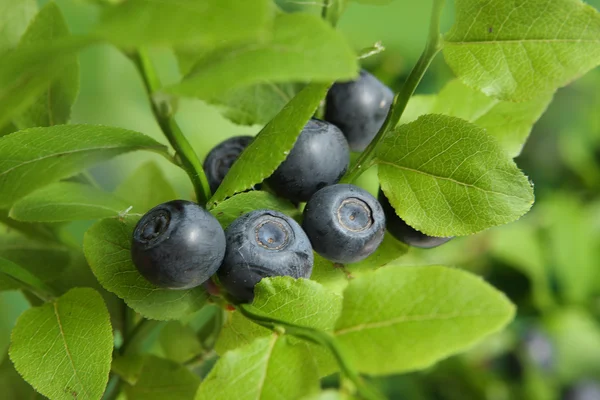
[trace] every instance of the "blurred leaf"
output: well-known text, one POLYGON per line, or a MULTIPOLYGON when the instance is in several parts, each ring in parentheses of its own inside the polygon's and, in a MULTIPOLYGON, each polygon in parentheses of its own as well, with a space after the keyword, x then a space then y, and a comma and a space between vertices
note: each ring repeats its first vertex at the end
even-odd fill
POLYGON ((307 351, 307 345, 302 342, 293 343, 287 336, 271 335, 270 337, 258 338, 250 344, 224 354, 201 385, 196 396, 195 400, 226 400, 246 398, 261 399, 295 400, 319 391, 319 378, 316 367, 312 361, 307 351))
MULTIPOLYGON (((71 108, 77 96, 79 88, 79 67, 77 55, 73 54, 65 64, 60 73, 50 85, 48 89, 23 113, 14 119, 20 129, 38 126, 49 126, 69 123, 71 108)), ((49 45, 58 38, 69 36, 69 29, 61 12, 56 3, 51 2, 47 4, 36 16, 21 40, 20 46, 37 45, 49 45)))
POLYGON ((201 380, 185 367, 171 361, 152 356, 145 357, 139 378, 135 384, 126 386, 125 390, 128 400, 163 400, 167 398, 170 400, 193 400, 201 380))
POLYGON ((378 146, 377 161, 382 189, 400 217, 414 228, 429 235, 442 237, 468 235, 499 225, 515 221, 529 210, 534 201, 533 190, 528 180, 501 148, 498 143, 481 129, 461 119, 439 115, 426 115, 411 123, 399 127, 394 135, 389 136, 378 146))
POLYGON ((462 271, 439 266, 425 267, 385 267, 352 280, 344 292, 342 313, 336 325, 335 335, 350 359, 361 372, 376 375, 396 373, 425 368, 440 360, 470 347, 485 337, 505 326, 514 316, 515 308, 502 293, 497 291, 478 277, 462 271))
POLYGON ((456 0, 456 23, 447 35, 444 50, 446 61, 463 82, 489 95, 506 100, 519 101, 529 100, 543 93, 551 93, 592 69, 600 63, 600 14, 592 7, 578 0, 540 0, 509 2, 502 0, 491 0, 484 4, 478 0, 456 0))
POLYGON ((86 125, 64 125, 58 126, 23 130, 0 138, 0 191, 3 195, 0 199, 0 207, 10 205, 15 201, 39 188, 74 174, 94 164, 134 150, 149 150, 164 154, 167 148, 146 135, 120 128, 86 125))
POLYGON ((84 237, 84 251, 86 258, 99 282, 107 290, 114 293, 121 298, 133 309, 147 318, 159 320, 168 320, 181 318, 200 309, 205 303, 207 297, 202 287, 188 290, 169 290, 156 287, 143 278, 133 264, 131 258, 130 250, 132 234, 138 218, 128 217, 123 220, 109 219, 100 221, 87 231, 84 237))
POLYGON ((38 190, 18 200, 10 210, 10 217, 18 221, 41 222, 52 222, 86 220, 91 220, 117 216, 129 208, 129 203, 109 193, 90 185, 68 182, 58 182, 38 190))
POLYGON ((257 209, 267 209, 279 211, 287 215, 293 216, 299 212, 289 201, 263 191, 251 191, 238 194, 226 200, 211 210, 211 212, 219 221, 221 225, 225 228, 242 215, 257 209))
POLYGON ((106 9, 103 19, 96 31, 97 34, 120 46, 130 47, 156 45, 168 46, 172 45, 201 46, 209 47, 230 45, 234 43, 257 40, 266 35, 273 16, 273 9, 270 0, 256 0, 249 2, 234 0, 204 0, 200 2, 193 0, 178 0, 176 7, 170 2, 147 0, 129 0, 117 6, 106 9))
POLYGON ((119 185, 115 192, 116 195, 133 205, 133 212, 144 213, 158 205, 178 198, 177 194, 157 163, 151 161, 143 164, 130 176, 119 185))
POLYGON ((202 353, 204 350, 195 332, 192 328, 177 321, 171 321, 164 326, 160 332, 159 341, 165 355, 168 359, 180 364, 190 360, 195 356, 202 353))
POLYGON ((0 55, 17 45, 20 37, 25 31, 29 23, 33 18, 38 10, 37 1, 33 0, 0 0, 0 55))
POLYGON ((10 261, 0 257, 0 291, 24 288, 31 288, 35 290, 40 290, 40 293, 48 294, 52 292, 50 288, 35 276, 30 273, 29 271, 18 265, 10 261))
POLYGON ((127 383, 134 386, 138 380, 142 370, 146 356, 138 354, 129 354, 125 356, 114 356, 111 366, 111 372, 115 373, 127 383))
POLYGON ((326 390, 318 394, 305 397, 301 400, 358 400, 358 398, 349 395, 344 393, 333 390, 326 390))
POLYGON ((72 290, 54 302, 28 310, 20 317, 13 332, 10 350, 10 356, 20 374, 39 392, 52 399, 97 399, 101 397, 108 381, 113 345, 112 332, 108 312, 100 295, 95 290, 79 288, 72 290))
POLYGON ((296 141, 298 136, 317 108, 320 102, 325 96, 330 84, 311 84, 295 96, 269 124, 263 128, 256 138, 250 144, 233 165, 209 203, 211 208, 236 193, 244 191, 259 183, 272 174, 285 159, 296 141))
POLYGON ((3 398, 8 399, 18 399, 37 400, 46 399, 42 395, 38 394, 28 383, 24 381, 14 368, 12 362, 7 358, 0 362, 0 388, 3 398))
MULTIPOLYGON (((27 309, 29 305, 21 292, 4 292, 0 294, 0 310, 3 310, 0 314, 0 364, 2 364, 7 354, 6 349, 7 351, 9 345, 11 332, 19 315, 27 309)), ((8 384, 8 382, 3 382, 3 372, 0 372, 0 391, 3 387, 2 384, 8 384)), ((4 362, 10 364, 12 370, 12 364, 9 360, 4 362)), ((6 391, 2 391, 3 395, 5 395, 6 391)), ((3 369, 0 366, 0 371, 3 369)), ((11 398, 9 395, 7 398, 11 398)))
POLYGON ((423 115, 430 114, 432 110, 436 104, 437 100, 437 96, 433 95, 415 95, 411 97, 409 102, 405 110, 402 115, 400 122, 400 124, 405 124, 413 122, 423 115))
POLYGON ((329 81, 337 79, 351 79, 357 77, 359 69, 356 55, 342 35, 317 16, 302 14, 277 14, 275 21, 273 39, 263 44, 255 44, 207 55, 194 67, 192 72, 179 84, 165 89, 171 94, 201 98, 210 100, 231 90, 266 82, 277 83, 295 81, 329 81))

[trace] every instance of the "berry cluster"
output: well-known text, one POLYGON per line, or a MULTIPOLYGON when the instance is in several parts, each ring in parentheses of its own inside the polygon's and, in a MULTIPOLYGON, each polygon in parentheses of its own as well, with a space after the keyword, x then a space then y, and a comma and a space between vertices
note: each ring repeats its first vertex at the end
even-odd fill
MULTIPOLYGON (((297 204, 306 202, 301 226, 292 218, 274 210, 256 210, 241 216, 224 230, 211 214, 195 203, 179 200, 158 205, 142 217, 134 231, 131 250, 133 262, 144 277, 161 288, 185 289, 201 285, 216 274, 220 283, 232 298, 240 302, 251 302, 254 296, 254 287, 265 276, 290 276, 296 278, 310 278, 313 266, 313 250, 328 260, 340 263, 356 263, 371 255, 382 242, 386 226, 391 235, 412 246, 430 248, 445 243, 450 238, 434 238, 415 230, 399 218, 383 193, 379 191, 379 201, 366 191, 354 185, 338 183, 350 165, 350 151, 363 151, 373 139, 383 124, 393 99, 392 91, 364 70, 357 81, 335 84, 327 95, 325 121, 313 119, 307 123, 286 159, 264 183, 266 189, 297 204)), ((252 137, 241 136, 228 139, 211 150, 203 165, 212 190, 216 190, 235 161, 252 141, 252 137)))

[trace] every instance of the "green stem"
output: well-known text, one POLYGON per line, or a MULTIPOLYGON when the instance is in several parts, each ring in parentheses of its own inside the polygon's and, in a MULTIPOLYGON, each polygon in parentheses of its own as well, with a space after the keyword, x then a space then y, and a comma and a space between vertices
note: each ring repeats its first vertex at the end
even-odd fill
POLYGON ((340 182, 347 183, 352 183, 366 170, 375 164, 375 151, 379 143, 395 129, 399 122, 404 112, 409 101, 431 63, 442 47, 443 43, 441 39, 440 28, 440 22, 445 0, 434 0, 430 23, 429 35, 425 49, 404 84, 400 92, 396 95, 383 125, 373 140, 353 165, 340 182))
POLYGON ((180 165, 186 172, 192 181, 198 202, 205 205, 211 196, 209 184, 200 161, 192 147, 172 115, 172 111, 170 105, 165 101, 160 102, 155 100, 152 95, 161 88, 161 83, 149 57, 145 51, 141 49, 131 56, 143 79, 144 85, 149 96, 152 108, 155 118, 163 132, 178 156, 180 161, 180 165))
POLYGON ((102 400, 116 400, 119 396, 121 392, 122 385, 122 381, 118 375, 114 374, 111 377, 107 385, 107 389, 102 398, 102 400))
POLYGON ((283 329, 285 333, 323 346, 328 349, 336 360, 340 368, 343 377, 352 383, 360 397, 366 400, 381 400, 386 398, 383 396, 365 382, 347 359, 335 338, 326 332, 311 328, 291 324, 268 317, 257 314, 252 311, 245 305, 241 305, 237 308, 246 317, 257 324, 274 331, 279 331, 283 329))

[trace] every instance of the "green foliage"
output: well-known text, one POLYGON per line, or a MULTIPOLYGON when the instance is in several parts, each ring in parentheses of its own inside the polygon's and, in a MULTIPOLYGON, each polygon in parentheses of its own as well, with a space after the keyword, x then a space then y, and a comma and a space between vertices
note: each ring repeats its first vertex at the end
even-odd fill
POLYGON ((9 0, 0 0, 0 55, 13 48, 18 44, 19 39, 26 29, 30 21, 35 15, 38 9, 36 0, 23 0, 19 1, 9 0))
POLYGON ((195 398, 197 400, 227 400, 235 398, 270 399, 297 399, 319 391, 319 378, 316 367, 307 350, 307 344, 300 342, 294 342, 286 336, 273 334, 268 337, 258 338, 250 344, 224 354, 201 385, 195 398))
POLYGON ((206 295, 202 287, 188 290, 170 290, 157 288, 142 277, 133 264, 130 253, 131 239, 134 227, 139 218, 128 217, 123 219, 108 219, 100 221, 87 231, 84 238, 84 250, 86 258, 95 276, 103 287, 124 300, 128 306, 148 318, 160 320, 178 319, 200 309, 205 303, 206 295))
POLYGON ((189 361, 195 356, 202 353, 204 349, 202 344, 196 335, 196 332, 189 325, 185 325, 178 321, 169 321, 161 330, 159 338, 159 342, 166 358, 180 364, 189 361))
POLYGON ((166 148, 147 136, 139 133, 118 128, 82 125, 65 125, 43 128, 33 128, 13 133, 0 139, 0 186, 2 193, 0 200, 0 207, 5 207, 22 197, 41 187, 72 175, 96 163, 127 152, 144 149, 164 153, 166 148))
MULTIPOLYGON (((69 123, 71 112, 71 107, 75 100, 79 89, 79 66, 77 57, 74 53, 69 60, 65 60, 65 64, 60 73, 49 86, 28 109, 15 118, 16 125, 22 129, 39 126, 51 126, 69 123)), ((69 31, 61 11, 55 3, 48 3, 36 16, 25 33, 21 40, 20 46, 37 45, 49 45, 55 40, 69 36, 69 31)))
POLYGON ((261 182, 273 173, 276 169, 286 158, 300 133, 317 108, 320 102, 325 96, 330 84, 319 84, 315 83, 307 86, 291 100, 273 120, 263 128, 256 138, 247 148, 236 161, 210 201, 208 206, 213 206, 238 192, 244 191, 261 182))
POLYGON ((502 293, 497 291, 478 277, 458 270, 437 266, 425 267, 387 267, 352 280, 345 291, 342 312, 335 329, 335 335, 354 364, 360 371, 375 375, 388 374, 425 368, 437 361, 468 348, 484 337, 501 329, 514 317, 515 309, 502 293), (385 344, 385 352, 379 350, 385 344))
POLYGON ((544 94, 549 94, 600 64, 600 15, 597 10, 579 0, 558 0, 554 1, 538 0, 517 3, 495 0, 483 4, 477 0, 456 0, 456 23, 446 36, 444 51, 446 61, 463 82, 491 96, 513 101, 526 101, 544 94))
POLYGON ((49 288, 40 280, 34 275, 22 267, 6 259, 0 258, 0 291, 19 289, 23 287, 30 288, 36 293, 38 289, 43 293, 49 293, 53 290, 49 288))
POLYGON ((396 132, 381 143, 378 152, 379 176, 383 190, 400 217, 413 227, 427 234, 441 236, 469 235, 491 227, 515 221, 529 210, 534 200, 532 187, 527 179, 500 147, 498 143, 481 129, 458 118, 436 115, 426 115, 409 124, 401 126, 396 132))
POLYGON ((251 191, 236 195, 226 200, 211 210, 211 212, 219 221, 224 228, 225 228, 241 215, 257 209, 269 209, 279 211, 290 216, 294 216, 298 213, 295 207, 288 201, 266 192, 260 191, 251 191))
POLYGON ((17 370, 37 391, 53 399, 96 399, 101 397, 107 383, 113 345, 109 315, 101 296, 92 289, 74 289, 61 297, 40 307, 32 308, 21 315, 13 332, 10 350, 10 356, 17 370))

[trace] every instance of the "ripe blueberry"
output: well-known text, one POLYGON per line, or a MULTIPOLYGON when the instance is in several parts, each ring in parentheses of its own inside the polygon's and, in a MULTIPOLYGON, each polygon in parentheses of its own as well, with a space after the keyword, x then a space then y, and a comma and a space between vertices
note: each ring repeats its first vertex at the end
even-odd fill
POLYGON ((451 240, 453 237, 437 237, 429 236, 411 227, 399 217, 387 198, 380 189, 378 197, 387 218, 387 229, 390 234, 398 240, 411 246, 428 249, 439 246, 451 240))
POLYGON ((587 380, 585 381, 581 381, 569 388, 566 392, 563 397, 564 400, 600 400, 600 383, 595 381, 587 380))
POLYGON ((210 188, 214 194, 233 164, 244 150, 253 140, 253 136, 238 136, 227 139, 216 146, 209 152, 204 162, 203 167, 209 182, 210 188))
POLYGON ((279 195, 295 202, 302 202, 306 201, 321 188, 338 182, 347 170, 349 163, 349 150, 347 142, 342 133, 336 126, 316 119, 311 119, 304 128, 287 158, 267 180, 270 187, 279 195))
POLYGON ((384 122, 394 97, 393 92, 386 86, 371 74, 363 70, 358 80, 350 82, 343 82, 334 84, 328 93, 326 100, 326 107, 325 120, 334 124, 340 128, 346 137, 352 151, 363 151, 374 138, 384 122))
POLYGON ((380 205, 374 197, 366 191, 354 185, 338 184, 323 188, 313 195, 305 207, 303 227, 312 244, 315 251, 329 260, 341 263, 353 263, 363 260, 375 251, 382 242, 385 231, 385 215, 380 205))
POLYGON ((159 287, 171 289, 186 289, 195 287, 207 281, 216 271, 222 262, 225 251, 225 237, 223 229, 215 218, 208 212, 195 203, 182 200, 176 200, 158 205, 146 213, 140 220, 134 229, 131 249, 132 259, 139 272, 149 281, 159 287))
POLYGON ((230 295, 240 302, 251 302, 254 297, 254 287, 262 278, 274 276, 290 276, 294 278, 309 278, 311 274, 313 265, 313 252, 309 241, 299 225, 291 218, 277 211, 265 210, 256 210, 242 216, 234 221, 226 230, 227 249, 223 263, 217 272, 220 282, 230 295))

